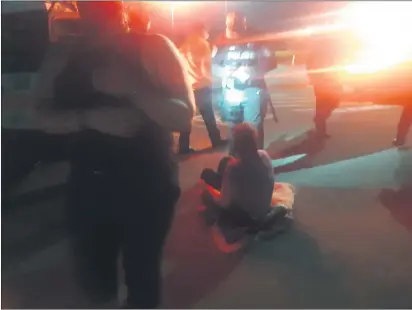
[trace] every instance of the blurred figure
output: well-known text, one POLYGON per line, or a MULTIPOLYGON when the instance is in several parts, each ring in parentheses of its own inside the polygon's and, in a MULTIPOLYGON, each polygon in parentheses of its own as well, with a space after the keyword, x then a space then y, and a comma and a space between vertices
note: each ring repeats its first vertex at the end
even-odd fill
MULTIPOLYGON (((258 33, 248 28, 246 17, 239 13, 231 12, 226 15, 226 28, 224 33, 217 37, 214 43, 217 50, 216 54, 213 59, 213 63, 221 67, 223 72, 230 72, 241 67, 249 72, 249 77, 243 84, 243 89, 245 90, 253 88, 259 90, 256 92, 258 98, 250 100, 244 104, 242 112, 242 121, 252 124, 256 128, 258 136, 258 144, 259 148, 264 148, 264 127, 263 125, 268 104, 276 123, 278 121, 264 77, 267 72, 276 68, 277 65, 275 56, 260 40, 256 41, 258 33)), ((238 122, 237 120, 231 120, 230 111, 227 111, 228 117, 226 117, 232 129, 238 122)), ((227 87, 225 80, 233 78, 230 76, 222 76, 222 88, 224 92, 227 87)), ((223 111, 227 110, 225 105, 223 111)))
POLYGON ((338 55, 339 53, 336 41, 330 37, 326 36, 323 36, 312 41, 312 47, 307 60, 307 65, 310 81, 313 87, 316 100, 316 107, 314 120, 316 133, 319 138, 329 138, 330 136, 327 132, 327 121, 333 112, 339 105, 342 92, 342 87, 335 72, 329 69, 338 63, 338 55))
POLYGON ((128 293, 125 308, 155 308, 159 305, 161 278, 160 269, 162 249, 171 221, 175 204, 180 194, 176 164, 173 158, 171 132, 188 130, 194 113, 194 98, 184 66, 174 45, 165 37, 138 32, 127 33, 126 16, 121 1, 88 1, 77 3, 81 20, 82 37, 52 49, 46 57, 40 70, 37 85, 37 111, 40 129, 49 133, 67 134, 71 141, 67 147, 71 170, 69 181, 69 223, 72 234, 78 282, 99 308, 116 298, 118 289, 117 266, 118 258, 121 251, 128 293))
POLYGON ((394 139, 393 144, 396 146, 402 146, 406 143, 406 139, 410 126, 411 128, 412 122, 412 103, 408 102, 410 103, 404 103, 403 108, 402 106, 402 111, 398 125, 396 138, 394 139))
MULTIPOLYGON (((234 126, 233 134, 233 138, 235 157, 226 157, 222 159, 216 172, 210 169, 205 169, 202 173, 201 178, 209 187, 202 197, 211 217, 207 217, 211 225, 215 220, 220 227, 234 226, 243 227, 255 227, 264 222, 271 213, 274 205, 282 204, 282 208, 276 211, 275 221, 283 218, 287 213, 286 209, 290 209, 293 204, 293 191, 290 198, 279 200, 274 191, 275 187, 273 167, 269 156, 266 151, 257 148, 257 134, 253 127, 245 123, 234 126)), ((231 241, 236 242, 237 238, 231 241)))
MULTIPOLYGON (((209 34, 204 24, 197 23, 192 26, 192 33, 181 46, 180 50, 186 61, 189 74, 194 92, 196 104, 203 119, 210 139, 213 147, 218 147, 226 144, 226 141, 222 140, 220 132, 217 126, 215 115, 213 110, 212 97, 212 82, 211 65, 212 51, 208 41, 209 34)), ((191 153, 195 151, 190 146, 190 131, 180 133, 179 142, 179 152, 183 154, 191 153)))

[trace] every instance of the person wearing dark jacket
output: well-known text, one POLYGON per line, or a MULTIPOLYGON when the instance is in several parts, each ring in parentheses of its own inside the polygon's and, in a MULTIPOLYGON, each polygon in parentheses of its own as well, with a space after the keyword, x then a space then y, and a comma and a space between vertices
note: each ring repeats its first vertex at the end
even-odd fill
POLYGON ((160 269, 163 244, 170 226, 175 205, 180 195, 177 168, 172 151, 172 131, 183 131, 189 129, 194 112, 194 99, 187 75, 176 48, 168 39, 158 35, 149 35, 143 32, 128 33, 122 1, 90 1, 77 3, 81 20, 82 36, 63 45, 53 46, 44 59, 36 86, 36 109, 38 128, 50 134, 64 134, 71 138, 66 150, 70 165, 68 214, 78 282, 99 309, 116 298, 118 293, 117 262, 121 251, 127 289, 126 308, 155 308, 159 306, 161 279, 160 269))
POLYGON ((322 139, 330 137, 327 131, 327 121, 330 117, 335 109, 339 106, 342 91, 342 87, 333 68, 337 63, 338 51, 337 52, 338 47, 335 41, 329 37, 325 36, 312 41, 312 47, 307 60, 307 68, 309 75, 310 81, 313 87, 316 103, 315 118, 314 116, 315 129, 317 136, 322 139))

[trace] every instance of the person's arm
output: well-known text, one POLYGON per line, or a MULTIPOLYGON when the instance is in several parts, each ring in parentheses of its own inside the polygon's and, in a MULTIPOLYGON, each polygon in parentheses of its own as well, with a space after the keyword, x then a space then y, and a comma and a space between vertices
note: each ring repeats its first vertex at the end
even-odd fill
POLYGON ((148 74, 148 77, 152 83, 160 92, 154 91, 153 87, 149 88, 144 87, 136 94, 141 102, 140 106, 149 117, 156 120, 156 122, 174 131, 184 131, 189 129, 195 112, 194 96, 185 64, 179 52, 173 43, 165 37, 158 35, 148 36, 145 43, 141 45, 141 49, 140 54, 142 59, 142 63, 148 74))
POLYGON ((234 162, 233 161, 228 164, 228 165, 224 173, 223 174, 222 184, 221 189, 220 196, 217 202, 221 207, 228 207, 233 204, 233 199, 234 195, 232 183, 233 173, 234 162))
POLYGON ((266 46, 263 46, 261 49, 260 53, 262 58, 263 58, 266 65, 265 71, 268 71, 266 72, 273 70, 277 68, 277 62, 276 55, 275 53, 270 51, 266 46))
POLYGON ((267 169, 267 172, 269 176, 273 178, 275 177, 272 164, 272 161, 269 155, 265 150, 261 149, 259 150, 258 151, 259 155, 263 163, 267 169))
POLYGON ((204 46, 202 47, 203 51, 201 66, 202 73, 205 78, 207 78, 211 83, 212 81, 212 67, 211 69, 212 63, 212 50, 208 42, 206 40, 204 43, 204 46))

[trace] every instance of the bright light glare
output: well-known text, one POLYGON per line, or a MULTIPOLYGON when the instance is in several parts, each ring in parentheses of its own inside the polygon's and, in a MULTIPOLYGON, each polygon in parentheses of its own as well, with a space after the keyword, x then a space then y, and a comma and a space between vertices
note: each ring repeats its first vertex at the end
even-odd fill
POLYGON ((240 90, 234 89, 230 89, 225 92, 225 102, 230 105, 238 105, 245 101, 246 100, 245 96, 245 92, 240 90))
POLYGON ((189 7, 193 5, 197 4, 197 1, 151 1, 150 3, 155 5, 164 7, 173 8, 182 8, 189 7))
POLYGON ((231 75, 241 81, 239 82, 245 83, 251 76, 247 71, 249 70, 245 67, 243 66, 239 68, 234 72, 232 73, 234 74, 231 75))
POLYGON ((346 67, 346 71, 353 73, 372 73, 412 59, 412 37, 409 32, 412 27, 412 2, 401 2, 389 1, 387 2, 354 2, 348 5, 343 15, 343 23, 355 32, 361 43, 361 47, 356 56, 356 60, 350 65, 346 67))

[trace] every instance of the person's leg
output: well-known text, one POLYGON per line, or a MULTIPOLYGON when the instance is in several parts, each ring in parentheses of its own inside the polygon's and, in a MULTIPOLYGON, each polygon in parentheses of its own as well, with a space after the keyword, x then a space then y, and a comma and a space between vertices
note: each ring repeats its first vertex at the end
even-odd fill
POLYGON ((179 153, 182 154, 187 154, 193 152, 193 151, 190 147, 190 142, 191 128, 190 130, 185 132, 181 132, 179 136, 179 153))
POLYGON ((325 138, 329 137, 327 130, 327 121, 330 117, 339 104, 339 98, 338 98, 332 94, 329 94, 319 90, 315 90, 316 105, 314 121, 315 125, 316 132, 320 137, 325 138))
POLYGON ((104 176, 94 174, 92 170, 82 167, 76 165, 72 165, 72 171, 69 183, 69 197, 68 210, 69 220, 72 236, 75 265, 75 275, 79 285, 93 302, 101 304, 112 301, 117 297, 117 259, 119 251, 119 241, 116 229, 116 226, 109 201, 110 197, 113 193, 113 189, 108 186, 111 182, 104 176))
POLYGON ((196 103, 199 109, 200 114, 201 114, 205 124, 210 140, 212 143, 213 147, 219 146, 223 144, 220 132, 217 126, 216 118, 214 112, 212 102, 212 89, 208 87, 206 88, 199 89, 194 92, 196 103))
POLYGON ((119 203, 123 210, 122 218, 123 238, 122 246, 123 254, 123 263, 128 291, 126 308, 137 309, 151 309, 159 307, 161 292, 161 263, 163 246, 172 221, 174 207, 179 197, 179 188, 168 181, 169 176, 167 170, 165 173, 156 167, 145 167, 135 173, 141 173, 134 181, 130 180, 124 188, 123 193, 119 199, 119 203))
POLYGON ((264 120, 267 108, 267 96, 264 90, 260 90, 256 98, 252 99, 245 105, 244 110, 244 122, 251 124, 256 129, 258 138, 257 139, 259 149, 264 149, 264 120))
POLYGON ((204 169, 201 174, 201 178, 207 185, 212 186, 215 190, 220 190, 222 181, 223 175, 229 162, 232 158, 231 156, 227 156, 223 158, 222 158, 219 163, 216 172, 212 169, 208 168, 204 169))
POLYGON ((229 121, 228 123, 227 121, 228 130, 229 148, 229 156, 235 156, 234 146, 233 139, 233 130, 237 123, 229 121))
POLYGON ((402 145, 405 143, 406 137, 410 128, 412 124, 412 104, 410 104, 404 106, 400 118, 398 125, 396 138, 394 142, 394 144, 398 145, 402 145))

